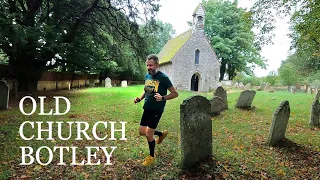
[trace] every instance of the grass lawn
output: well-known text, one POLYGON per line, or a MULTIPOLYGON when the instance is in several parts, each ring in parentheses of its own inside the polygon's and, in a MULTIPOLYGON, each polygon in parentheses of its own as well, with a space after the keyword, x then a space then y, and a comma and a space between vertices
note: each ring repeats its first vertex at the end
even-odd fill
MULTIPOLYGON (((20 112, 18 102, 10 101, 10 109, 6 111, 0 111, 0 136, 1 140, 0 159, 0 179, 16 179, 41 177, 41 179, 93 179, 97 178, 108 179, 209 179, 220 178, 237 179, 244 178, 255 179, 259 178, 284 179, 320 179, 320 129, 309 129, 310 108, 315 94, 279 92, 273 93, 258 91, 253 102, 256 109, 251 111, 235 109, 236 101, 240 94, 240 90, 228 93, 228 101, 229 109, 218 116, 212 117, 213 127, 213 158, 201 163, 194 169, 188 172, 180 170, 180 105, 183 100, 198 93, 179 91, 179 97, 167 102, 166 109, 158 126, 159 130, 169 129, 169 134, 161 145, 156 146, 157 161, 152 166, 145 168, 141 166, 142 161, 148 154, 148 146, 145 138, 139 136, 138 129, 141 116, 143 103, 134 104, 133 99, 142 93, 143 85, 125 88, 115 87, 109 89, 105 88, 93 88, 82 90, 54 92, 39 92, 39 94, 47 97, 45 103, 45 112, 56 106, 53 96, 65 96, 71 101, 71 109, 66 115, 58 116, 39 116, 39 105, 34 115, 26 116, 20 112), (127 141, 76 140, 76 128, 72 129, 72 134, 70 140, 64 141, 57 138, 57 126, 54 125, 53 134, 54 140, 33 140, 27 141, 22 139, 19 134, 19 126, 25 121, 61 121, 66 122, 81 121, 88 122, 91 130, 94 123, 100 121, 126 121, 126 135, 127 141), (59 151, 54 152, 52 162, 45 167, 35 162, 31 165, 21 166, 21 146, 29 146, 33 148, 33 157, 40 146, 48 146, 51 150, 55 146, 78 147, 76 157, 79 161, 87 158, 86 146, 116 146, 111 158, 112 165, 78 166, 70 166, 72 155, 71 151, 64 151, 64 161, 68 165, 59 165, 59 151), (289 100, 291 113, 286 134, 286 138, 279 147, 272 148, 265 145, 274 112, 283 100, 289 100)), ((37 136, 37 128, 33 129, 27 124, 23 132, 26 137, 37 136)), ((97 131, 99 136, 110 135, 110 127, 105 128, 100 124, 97 131)), ((47 162, 49 155, 46 150, 42 150, 39 156, 42 162, 47 162)), ((96 153, 102 164, 107 162, 101 150, 96 153)), ((64 137, 69 136, 69 128, 64 123, 62 132, 64 137)), ((25 111, 30 112, 32 108, 30 101, 25 101, 25 111)), ((208 98, 212 98, 212 93, 202 93, 208 98)), ((64 103, 60 103, 61 111, 65 109, 64 103)), ((47 137, 48 132, 43 132, 42 137, 47 137)), ((116 132, 116 137, 121 138, 121 133, 116 132)), ((92 136, 89 130, 88 135, 92 136)))

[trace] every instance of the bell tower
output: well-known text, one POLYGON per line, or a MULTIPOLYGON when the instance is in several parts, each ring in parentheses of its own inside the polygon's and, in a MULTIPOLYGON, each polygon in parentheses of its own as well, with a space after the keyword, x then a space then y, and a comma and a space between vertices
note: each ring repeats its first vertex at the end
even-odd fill
POLYGON ((205 15, 205 11, 203 5, 200 3, 196 8, 194 11, 193 16, 192 14, 193 18, 193 29, 196 30, 204 30, 205 15))

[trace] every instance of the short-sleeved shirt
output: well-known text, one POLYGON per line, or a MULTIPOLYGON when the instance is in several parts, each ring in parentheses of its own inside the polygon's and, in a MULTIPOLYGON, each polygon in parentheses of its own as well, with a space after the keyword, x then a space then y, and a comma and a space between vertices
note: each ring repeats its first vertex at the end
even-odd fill
POLYGON ((156 101, 155 97, 153 96, 157 93, 158 93, 162 96, 163 96, 167 95, 167 91, 169 87, 172 87, 172 83, 167 75, 160 71, 159 71, 154 75, 146 74, 145 79, 145 85, 144 89, 145 93, 145 102, 143 108, 143 109, 148 110, 163 112, 165 107, 166 101, 156 101))

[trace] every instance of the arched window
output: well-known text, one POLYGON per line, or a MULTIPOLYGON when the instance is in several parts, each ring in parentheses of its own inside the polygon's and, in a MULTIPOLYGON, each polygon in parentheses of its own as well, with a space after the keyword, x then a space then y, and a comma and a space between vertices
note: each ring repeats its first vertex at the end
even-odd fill
POLYGON ((195 64, 199 64, 199 61, 200 51, 198 48, 195 52, 195 64))

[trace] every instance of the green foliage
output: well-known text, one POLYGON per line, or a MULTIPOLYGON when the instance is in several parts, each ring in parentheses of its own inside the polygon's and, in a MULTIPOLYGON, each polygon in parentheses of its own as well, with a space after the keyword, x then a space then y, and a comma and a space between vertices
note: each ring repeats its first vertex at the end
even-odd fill
POLYGON ((231 81, 239 72, 244 72, 247 74, 252 74, 253 69, 257 66, 265 68, 264 62, 259 52, 260 48, 256 45, 254 32, 251 30, 253 26, 253 22, 251 18, 251 13, 245 11, 245 9, 239 8, 236 6, 238 5, 237 1, 233 2, 222 0, 210 0, 202 2, 206 10, 205 29, 206 34, 219 59, 221 59, 220 80, 224 79, 224 74, 227 72, 231 81))
POLYGON ((275 86, 276 84, 279 79, 279 77, 276 71, 271 71, 266 78, 266 82, 270 83, 271 86, 275 86))
MULTIPOLYGON (((275 27, 276 18, 281 18, 285 16, 289 16, 291 25, 291 32, 290 36, 292 40, 291 44, 291 48, 293 52, 287 59, 286 61, 291 63, 291 65, 295 68, 296 72, 294 73, 301 75, 305 80, 312 74, 316 73, 320 68, 320 52, 319 48, 320 44, 320 31, 318 19, 320 18, 320 1, 316 0, 291 0, 287 1, 277 0, 272 1, 258 0, 255 4, 252 9, 254 21, 256 26, 261 28, 260 35, 267 37, 268 35, 275 27)), ((271 36, 269 36, 269 40, 271 40, 271 36)))
POLYGON ((299 78, 298 74, 297 74, 295 69, 293 65, 290 63, 283 62, 281 66, 278 71, 283 85, 290 86, 294 85, 298 82, 299 78))
POLYGON ((147 26, 145 26, 141 28, 140 32, 145 39, 146 37, 146 39, 148 46, 148 54, 158 54, 167 42, 175 35, 175 31, 170 23, 163 23, 161 20, 157 20, 155 24, 155 28, 150 32, 150 30, 146 30, 145 28, 150 28, 147 26))
POLYGON ((316 88, 320 88, 320 70, 317 71, 309 75, 307 79, 308 83, 312 86, 310 87, 316 88))
MULTIPOLYGON (((155 13, 159 10, 159 4, 154 0, 124 1, 109 1, 95 0, 91 1, 83 0, 57 1, 44 0, 31 3, 25 0, 17 1, 6 0, 1 2, 0 11, 0 48, 7 54, 12 74, 18 79, 21 90, 31 90, 30 87, 36 88, 36 83, 45 70, 51 69, 59 67, 62 71, 79 71, 90 72, 98 69, 94 66, 96 61, 111 60, 116 62, 126 71, 129 66, 123 67, 122 65, 132 61, 135 68, 138 61, 145 58, 147 54, 147 43, 143 37, 139 34, 139 26, 137 21, 143 18, 148 23, 144 26, 153 27, 155 13), (145 6, 143 16, 139 10, 140 6, 145 6), (124 58, 126 63, 120 63, 124 58)), ((132 71, 139 71, 135 69, 132 71)))
POLYGON ((259 86, 261 83, 261 78, 257 77, 253 75, 249 76, 243 73, 239 73, 234 79, 234 82, 239 82, 237 83, 242 82, 244 84, 250 83, 253 86, 259 86))
POLYGON ((0 49, 0 64, 8 64, 8 58, 4 52, 0 49))

